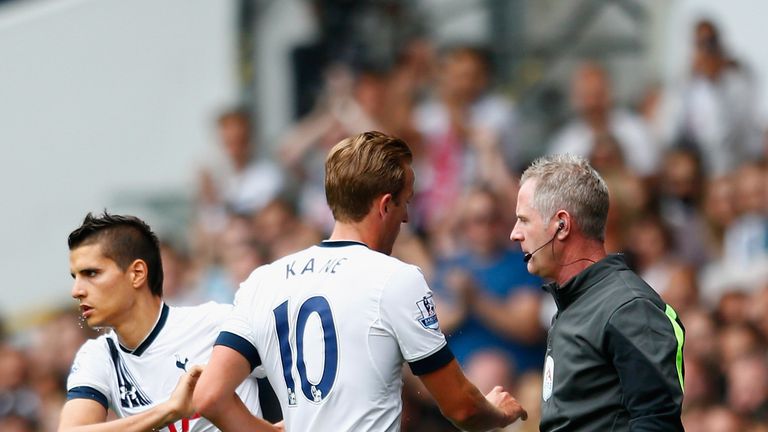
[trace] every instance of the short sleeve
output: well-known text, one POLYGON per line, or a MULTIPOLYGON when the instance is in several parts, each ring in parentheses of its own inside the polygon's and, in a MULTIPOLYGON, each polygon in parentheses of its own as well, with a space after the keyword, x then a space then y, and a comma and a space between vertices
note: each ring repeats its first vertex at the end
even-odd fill
POLYGON ((95 400, 100 403, 107 409, 110 404, 110 381, 112 362, 103 338, 89 340, 81 347, 74 359, 67 381, 67 400, 83 398, 95 400))
POLYGON ((447 346, 445 338, 439 327, 435 304, 432 293, 418 268, 405 265, 394 272, 382 291, 380 309, 382 324, 396 339, 403 357, 409 364, 414 373, 419 375, 440 369, 452 360, 453 356, 447 346))
POLYGON ((256 347, 256 335, 254 330, 252 321, 253 311, 253 303, 255 296, 257 270, 242 284, 235 296, 234 305, 229 317, 226 319, 221 327, 221 331, 216 340, 215 345, 223 345, 235 350, 248 360, 252 371, 262 363, 256 347))

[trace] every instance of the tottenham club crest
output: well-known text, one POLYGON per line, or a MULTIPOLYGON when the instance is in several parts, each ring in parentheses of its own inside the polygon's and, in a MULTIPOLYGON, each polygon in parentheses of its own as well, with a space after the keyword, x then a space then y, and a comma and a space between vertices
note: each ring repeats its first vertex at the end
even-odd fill
POLYGON ((422 297, 424 298, 416 303, 422 316, 418 320, 425 329, 437 330, 439 327, 438 319, 436 314, 436 310, 432 295, 422 297))

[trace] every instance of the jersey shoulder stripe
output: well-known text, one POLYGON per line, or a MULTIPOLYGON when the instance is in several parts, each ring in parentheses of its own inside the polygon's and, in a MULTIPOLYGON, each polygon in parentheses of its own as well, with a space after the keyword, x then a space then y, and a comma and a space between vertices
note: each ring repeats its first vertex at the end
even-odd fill
POLYGON ((81 399, 88 399, 93 400, 101 404, 105 409, 109 409, 108 399, 104 394, 90 386, 81 386, 70 389, 67 393, 66 400, 81 399))
POLYGON ((263 363, 262 362, 257 350, 252 344, 242 337, 236 334, 226 331, 222 331, 217 338, 214 345, 222 345, 235 350, 248 360, 252 371, 263 363))
POLYGON ((436 352, 422 359, 414 361, 408 363, 410 368, 414 375, 418 376, 430 373, 440 369, 449 363, 454 359, 454 355, 447 344, 445 344, 436 352))

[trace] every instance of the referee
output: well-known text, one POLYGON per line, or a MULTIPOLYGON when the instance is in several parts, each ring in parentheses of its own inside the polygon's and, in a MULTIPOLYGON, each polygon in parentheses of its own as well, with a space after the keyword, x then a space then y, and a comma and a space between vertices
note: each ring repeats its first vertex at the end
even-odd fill
POLYGON ((683 349, 684 329, 674 310, 661 299, 655 291, 628 267, 622 255, 607 255, 604 245, 604 234, 609 202, 608 189, 603 179, 584 159, 569 155, 553 155, 536 160, 522 175, 517 204, 517 221, 510 238, 521 243, 529 272, 554 281, 544 288, 554 296, 558 311, 553 320, 548 336, 542 391, 541 431, 683 431, 681 416, 684 382, 683 349))

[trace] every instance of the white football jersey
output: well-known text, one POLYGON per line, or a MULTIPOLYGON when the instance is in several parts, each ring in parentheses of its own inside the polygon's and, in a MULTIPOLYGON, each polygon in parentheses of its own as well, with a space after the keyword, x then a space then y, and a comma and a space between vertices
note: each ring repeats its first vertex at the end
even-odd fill
MULTIPOLYGON (((134 350, 129 350, 121 346, 116 335, 113 331, 85 343, 77 353, 67 383, 68 399, 79 398, 92 399, 111 409, 120 417, 126 417, 143 412, 168 399, 188 366, 207 363, 211 355, 213 344, 224 322, 232 311, 232 305, 208 303, 192 307, 170 307, 164 304, 157 322, 147 338, 134 350)), ((192 418, 180 420, 165 427, 162 431, 179 432, 218 431, 212 423, 196 414, 192 418)), ((261 415, 256 378, 250 377, 237 390, 238 394, 254 415, 261 415)))
POLYGON ((402 364, 406 360, 415 374, 419 375, 440 369, 454 359, 438 326, 432 294, 418 268, 370 249, 365 244, 349 241, 327 241, 256 269, 237 292, 233 315, 223 327, 216 343, 238 350, 254 367, 263 362, 269 380, 280 401, 288 431, 400 431, 402 364))

